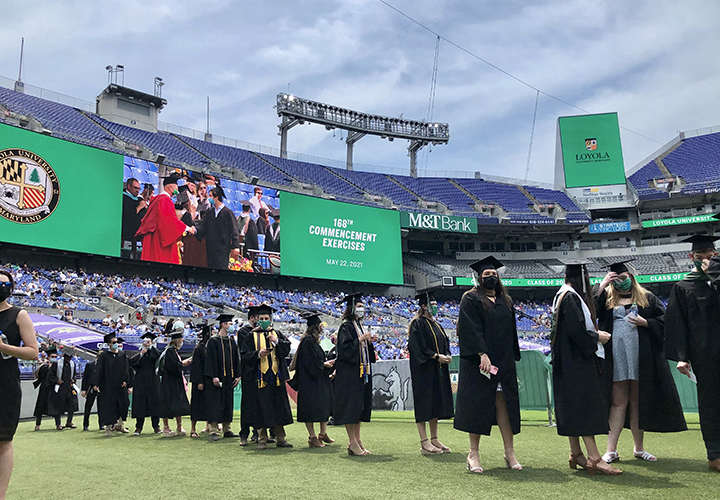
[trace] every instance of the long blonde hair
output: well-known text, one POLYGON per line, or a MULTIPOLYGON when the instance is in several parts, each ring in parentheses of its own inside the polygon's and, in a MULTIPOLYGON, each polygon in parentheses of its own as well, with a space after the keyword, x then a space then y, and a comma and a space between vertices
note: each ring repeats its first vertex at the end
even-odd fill
MULTIPOLYGON (((647 296, 650 292, 639 284, 636 280, 634 274, 628 273, 632 283, 629 295, 633 303, 635 303, 640 308, 649 307, 649 302, 647 296)), ((628 294, 619 294, 612 284, 606 287, 607 292, 606 309, 613 309, 617 306, 620 299, 628 297, 628 294)))

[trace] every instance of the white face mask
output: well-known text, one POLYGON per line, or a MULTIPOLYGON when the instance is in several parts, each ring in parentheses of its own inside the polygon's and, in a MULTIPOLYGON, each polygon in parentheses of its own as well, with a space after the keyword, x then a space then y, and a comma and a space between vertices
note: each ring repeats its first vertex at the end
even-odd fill
POLYGON ((359 318, 363 318, 365 313, 364 307, 357 307, 355 310, 355 315, 359 318))

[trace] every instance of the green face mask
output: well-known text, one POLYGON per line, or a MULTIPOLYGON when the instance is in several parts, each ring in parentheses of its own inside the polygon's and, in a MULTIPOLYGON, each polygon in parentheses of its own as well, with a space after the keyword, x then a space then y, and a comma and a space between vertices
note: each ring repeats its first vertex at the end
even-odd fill
POLYGON ((174 189, 172 194, 174 195, 172 196, 176 196, 180 193, 179 192, 177 189, 174 189))
POLYGON ((270 320, 260 320, 259 323, 260 328, 264 330, 268 330, 270 328, 271 322, 270 320))
POLYGON ((693 262, 695 267, 699 272, 703 272, 702 269, 702 261, 698 260, 694 260, 693 262))
POLYGON ((632 286, 632 282, 631 278, 627 278, 619 281, 613 281, 613 285, 615 289, 622 292, 626 292, 630 290, 632 286))
POLYGON ((436 316, 438 313, 438 306, 436 305, 431 305, 429 309, 430 313, 432 316, 436 316))

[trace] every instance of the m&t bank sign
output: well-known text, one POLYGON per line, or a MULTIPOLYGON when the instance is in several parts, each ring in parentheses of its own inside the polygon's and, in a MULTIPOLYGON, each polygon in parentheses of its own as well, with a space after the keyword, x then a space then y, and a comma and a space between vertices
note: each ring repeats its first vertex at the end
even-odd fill
POLYGON ((468 233, 476 234, 478 231, 477 219, 468 217, 463 217, 435 214, 419 213, 403 212, 400 213, 401 227, 405 228, 429 230, 449 232, 468 233))

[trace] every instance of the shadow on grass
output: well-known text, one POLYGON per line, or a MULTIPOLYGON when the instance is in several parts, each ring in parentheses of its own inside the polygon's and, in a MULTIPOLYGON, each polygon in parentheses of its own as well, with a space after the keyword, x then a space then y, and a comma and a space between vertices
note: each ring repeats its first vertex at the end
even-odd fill
POLYGON ((475 474, 479 475, 501 479, 521 483, 525 482, 530 483, 549 483, 556 484, 568 482, 572 480, 572 476, 557 469, 543 468, 537 468, 525 466, 521 471, 512 470, 502 467, 487 469, 481 474, 475 474))
POLYGON ((381 463, 394 462, 398 459, 393 455, 374 454, 362 456, 351 456, 346 453, 341 457, 345 460, 350 460, 354 462, 363 463, 381 463))

